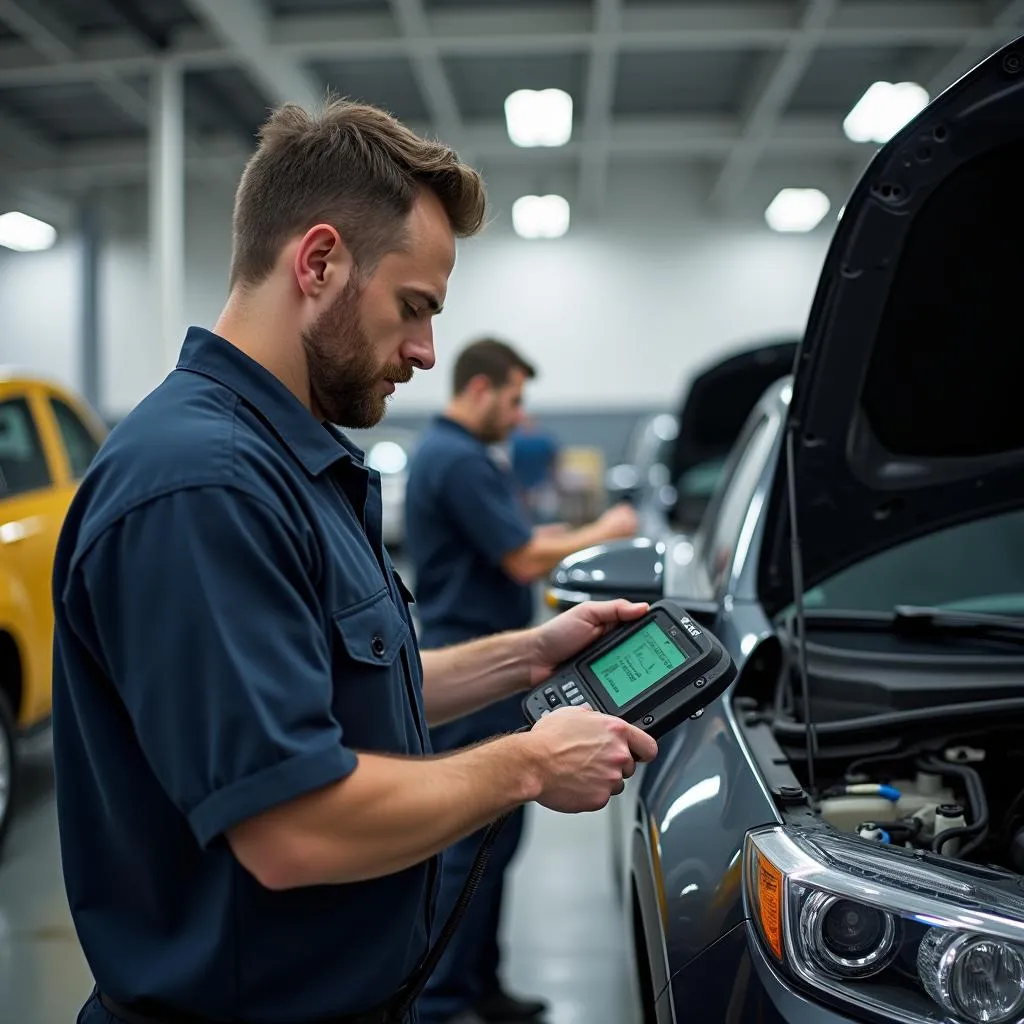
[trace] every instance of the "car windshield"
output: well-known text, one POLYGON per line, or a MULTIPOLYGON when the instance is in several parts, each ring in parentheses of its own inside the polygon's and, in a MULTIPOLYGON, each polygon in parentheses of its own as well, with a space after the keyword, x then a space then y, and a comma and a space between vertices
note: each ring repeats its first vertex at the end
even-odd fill
POLYGON ((887 550, 844 570, 807 591, 804 602, 807 609, 890 612, 897 605, 923 606, 959 611, 1024 616, 1024 509, 957 525, 887 550))

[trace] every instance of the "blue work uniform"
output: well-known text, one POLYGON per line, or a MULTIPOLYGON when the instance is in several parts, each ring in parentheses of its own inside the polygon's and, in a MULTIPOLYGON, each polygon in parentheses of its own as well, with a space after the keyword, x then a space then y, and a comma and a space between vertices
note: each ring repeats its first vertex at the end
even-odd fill
MULTIPOLYGON (((503 557, 530 541, 532 529, 513 474, 493 460, 485 444, 461 425, 441 415, 426 430, 411 461, 406 491, 406 550, 414 573, 421 648, 436 648, 530 625, 534 611, 533 588, 513 580, 500 565, 503 557)), ((500 954, 497 941, 505 871, 521 840, 524 816, 521 808, 507 820, 492 851, 486 872, 457 932, 426 987, 419 1005, 424 1024, 444 1021, 497 991, 500 954)), ((432 747, 437 751, 457 749, 523 726, 520 696, 514 696, 431 730, 432 747)), ((443 921, 462 888, 482 839, 482 831, 459 842, 444 852, 438 922, 443 921)))
MULTIPOLYGON (((436 896, 436 860, 366 882, 268 890, 235 860, 224 833, 245 819, 349 776, 363 750, 414 755, 429 751, 419 656, 406 590, 382 545, 379 479, 344 435, 317 421, 273 375, 229 343, 206 330, 191 328, 174 371, 114 429, 70 505, 55 563, 54 734, 57 806, 65 882, 74 924, 99 991, 119 1004, 256 1024, 302 1024, 365 1011, 392 996, 426 950, 436 896)), ((93 993, 81 1019, 87 1023, 112 1020, 93 993)))

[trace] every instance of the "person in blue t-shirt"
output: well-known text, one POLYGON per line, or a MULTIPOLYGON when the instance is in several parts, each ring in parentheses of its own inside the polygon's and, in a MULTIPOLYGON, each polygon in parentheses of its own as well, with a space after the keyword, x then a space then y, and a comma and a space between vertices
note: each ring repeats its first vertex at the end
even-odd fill
MULTIPOLYGON (((452 400, 425 432, 410 465, 406 494, 406 548, 415 577, 421 645, 426 651, 529 626, 534 616, 532 582, 548 573, 562 558, 586 546, 635 533, 637 516, 630 505, 613 506, 594 522, 572 530, 561 524, 533 527, 511 470, 493 457, 488 447, 503 442, 521 421, 524 385, 537 374, 533 366, 508 344, 488 337, 465 346, 455 362, 452 400)), ((429 982, 418 1005, 423 1024, 526 1021, 541 1015, 544 1002, 517 998, 504 990, 499 979, 500 954, 497 940, 505 872, 520 842, 524 815, 516 810, 499 836, 481 883, 456 935, 429 982)), ((518 728, 522 723, 519 697, 512 697, 431 730, 431 745, 435 751, 453 750, 518 728)), ((461 889, 482 838, 479 832, 458 842, 444 853, 438 921, 443 921, 461 889)))

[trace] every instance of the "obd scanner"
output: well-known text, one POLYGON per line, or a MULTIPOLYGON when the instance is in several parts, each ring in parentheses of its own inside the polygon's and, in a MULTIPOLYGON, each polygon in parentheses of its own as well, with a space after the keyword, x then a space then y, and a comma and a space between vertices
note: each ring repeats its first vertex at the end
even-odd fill
POLYGON ((558 667, 549 679, 525 696, 522 705, 525 717, 530 726, 560 707, 590 708, 625 720, 657 738, 700 711, 720 695, 737 676, 734 663, 717 638, 695 623, 682 607, 665 598, 653 604, 642 618, 614 628, 603 638, 558 667))
MULTIPOLYGON (((622 718, 657 738, 686 719, 696 716, 728 687, 737 675, 735 665, 717 638, 695 623, 682 607, 669 600, 659 600, 640 618, 615 628, 556 669, 548 680, 530 692, 521 703, 527 723, 520 731, 526 731, 543 717, 562 707, 586 707, 622 718)), ((464 886, 436 941, 393 997, 364 1016, 355 1018, 358 1024, 400 1024, 423 989, 458 926, 480 882, 496 837, 509 815, 504 815, 488 826, 464 886)))

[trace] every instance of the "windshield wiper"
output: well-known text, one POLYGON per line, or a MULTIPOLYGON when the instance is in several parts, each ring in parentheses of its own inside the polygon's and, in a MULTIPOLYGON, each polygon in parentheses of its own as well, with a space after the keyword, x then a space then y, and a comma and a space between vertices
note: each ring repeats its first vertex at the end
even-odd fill
POLYGON ((959 634, 972 636, 1001 637, 1019 640, 1024 638, 1024 618, 997 614, 953 611, 936 608, 899 605, 893 609, 891 624, 894 631, 907 635, 959 634))

